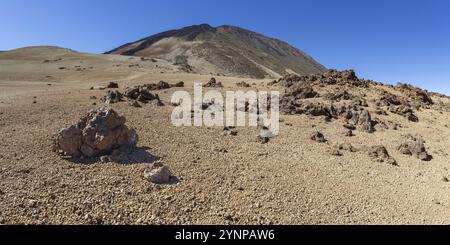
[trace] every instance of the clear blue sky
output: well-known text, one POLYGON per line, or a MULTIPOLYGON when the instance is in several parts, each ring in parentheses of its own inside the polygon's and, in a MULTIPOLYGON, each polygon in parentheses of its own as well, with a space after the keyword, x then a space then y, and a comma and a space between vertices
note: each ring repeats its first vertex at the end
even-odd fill
POLYGON ((450 94, 450 1, 444 0, 276 0, 147 0, 0 0, 0 50, 7 50, 25 46, 40 45, 55 45, 74 49, 79 51, 100 53, 132 41, 163 31, 194 24, 207 23, 216 26, 224 24, 237 25, 266 35, 284 40, 306 52, 328 68, 346 69, 350 68, 355 69, 360 77, 389 83, 408 82, 435 91, 450 94))

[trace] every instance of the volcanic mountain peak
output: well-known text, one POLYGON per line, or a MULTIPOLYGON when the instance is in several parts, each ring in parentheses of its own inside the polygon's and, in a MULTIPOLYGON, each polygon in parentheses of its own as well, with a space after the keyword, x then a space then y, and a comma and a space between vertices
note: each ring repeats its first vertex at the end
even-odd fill
POLYGON ((187 72, 214 74, 259 78, 277 78, 289 73, 295 73, 301 75, 306 75, 325 72, 327 69, 303 52, 280 40, 272 38, 238 27, 227 25, 213 27, 207 24, 202 24, 164 32, 121 46, 106 53, 165 59, 179 66, 180 70, 187 72))

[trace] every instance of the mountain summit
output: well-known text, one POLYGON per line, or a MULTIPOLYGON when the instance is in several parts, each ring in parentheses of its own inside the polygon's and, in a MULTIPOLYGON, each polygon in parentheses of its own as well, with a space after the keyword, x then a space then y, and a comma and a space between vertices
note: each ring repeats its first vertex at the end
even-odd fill
POLYGON ((328 70, 302 51, 289 45, 288 43, 272 38, 238 27, 223 25, 215 28, 207 24, 201 24, 164 32, 127 44, 110 51, 106 54, 119 54, 123 55, 165 59, 177 65, 179 69, 187 72, 204 73, 218 73, 230 76, 236 76, 256 78, 277 78, 290 73, 295 73, 301 75, 306 75, 324 72, 328 70))

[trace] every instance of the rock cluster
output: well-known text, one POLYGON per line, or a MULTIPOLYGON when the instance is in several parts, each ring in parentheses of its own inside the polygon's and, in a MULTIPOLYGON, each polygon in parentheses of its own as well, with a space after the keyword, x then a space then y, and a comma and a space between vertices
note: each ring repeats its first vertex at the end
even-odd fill
POLYGON ((427 91, 421 89, 408 84, 399 83, 395 88, 397 90, 403 93, 410 100, 414 103, 417 103, 421 105, 432 105, 434 104, 427 91))
POLYGON ((355 97, 349 93, 345 90, 344 90, 337 93, 329 93, 324 96, 325 99, 330 100, 336 101, 345 100, 353 100, 355 97))
POLYGON ((269 85, 273 85, 278 84, 284 87, 289 87, 295 84, 305 84, 328 85, 333 85, 337 84, 342 85, 362 87, 367 87, 370 83, 374 83, 374 82, 363 80, 358 78, 353 70, 338 71, 336 70, 330 70, 326 73, 322 74, 316 74, 305 76, 300 76, 293 74, 289 74, 278 80, 269 83, 269 85))
POLYGON ((375 104, 377 106, 398 106, 404 104, 404 102, 397 96, 393 94, 383 91, 382 95, 381 96, 375 104))
POLYGON ((312 98, 319 97, 319 94, 310 86, 302 84, 294 84, 286 89, 284 94, 283 97, 284 98, 288 100, 294 100, 312 98))
POLYGON ((151 93, 147 86, 136 86, 127 89, 124 94, 124 97, 128 98, 130 100, 139 101, 137 102, 146 103, 150 103, 158 106, 162 106, 164 105, 157 94, 155 94, 151 93))
POLYGON ((243 81, 241 82, 236 83, 236 86, 239 87, 243 88, 247 88, 251 87, 251 85, 243 81))
POLYGON ((395 114, 401 115, 407 119, 412 122, 418 122, 419 120, 419 119, 414 113, 413 109, 406 105, 398 105, 400 106, 391 107, 390 106, 389 111, 395 114))
POLYGON ((144 87, 151 91, 169 89, 175 87, 184 87, 184 82, 182 81, 178 82, 174 84, 170 84, 166 82, 162 81, 155 83, 145 84, 141 86, 144 87))
POLYGON ((304 102, 297 100, 293 99, 289 96, 290 97, 283 96, 281 102, 281 112, 292 115, 297 114, 304 114, 314 116, 324 116, 326 120, 336 119, 341 118, 351 124, 355 126, 359 126, 362 131, 369 133, 375 132, 374 126, 374 122, 372 119, 371 115, 368 111, 357 106, 342 106, 338 107, 333 105, 325 105, 320 103, 304 102))
POLYGON ((62 129, 53 136, 53 147, 55 151, 64 156, 77 157, 98 157, 111 154, 116 150, 129 149, 134 149, 138 141, 138 137, 135 130, 129 128, 125 125, 126 119, 115 111, 106 107, 104 107, 97 110, 93 110, 89 112, 80 119, 77 124, 62 129))

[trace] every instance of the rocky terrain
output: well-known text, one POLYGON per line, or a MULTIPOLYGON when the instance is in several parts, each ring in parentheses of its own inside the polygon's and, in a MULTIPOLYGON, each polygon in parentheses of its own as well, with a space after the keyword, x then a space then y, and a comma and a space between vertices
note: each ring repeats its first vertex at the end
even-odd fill
MULTIPOLYGON (((359 78, 354 71, 329 71, 314 75, 286 75, 275 80, 187 73, 163 59, 150 60, 127 56, 85 54, 54 47, 33 47, 0 53, 0 133, 3 137, 0 146, 0 224, 448 224, 450 220, 450 168, 450 122, 450 97, 404 84, 393 86, 359 78), (280 134, 274 137, 263 127, 174 127, 170 120, 174 105, 170 103, 172 93, 180 90, 192 93, 194 81, 203 83, 205 91, 214 90, 224 93, 229 90, 280 91, 280 134)), ((212 107, 211 102, 205 102, 204 108, 212 107)))
POLYGON ((182 71, 191 73, 234 76, 254 78, 277 78, 289 73, 296 73, 302 75, 325 72, 325 68, 303 52, 282 41, 264 36, 260 34, 234 26, 223 26, 215 27, 205 24, 186 27, 178 30, 173 30, 157 34, 122 46, 108 52, 108 54, 116 54, 138 56, 143 59, 158 58, 169 60, 182 71))

